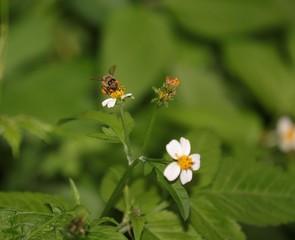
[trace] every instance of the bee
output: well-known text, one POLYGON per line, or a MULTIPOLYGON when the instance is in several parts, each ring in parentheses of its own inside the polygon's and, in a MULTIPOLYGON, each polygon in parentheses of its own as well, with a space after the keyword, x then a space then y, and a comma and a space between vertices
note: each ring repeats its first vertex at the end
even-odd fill
POLYGON ((120 84, 118 80, 114 78, 114 74, 116 69, 116 65, 110 66, 108 74, 102 77, 98 77, 92 78, 90 79, 100 81, 102 82, 102 86, 101 90, 102 94, 106 94, 109 95, 114 92, 118 90, 120 84))

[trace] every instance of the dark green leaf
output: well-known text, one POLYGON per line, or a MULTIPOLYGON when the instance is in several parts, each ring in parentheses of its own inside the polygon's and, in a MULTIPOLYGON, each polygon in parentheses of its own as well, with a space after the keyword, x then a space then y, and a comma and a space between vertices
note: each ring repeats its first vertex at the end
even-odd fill
POLYGON ((177 181, 173 183, 169 182, 164 178, 163 171, 164 169, 162 165, 161 166, 154 164, 155 168, 156 166, 156 171, 158 180, 164 187, 169 193, 172 197, 177 205, 180 212, 184 220, 185 220, 189 217, 190 205, 189 201, 189 197, 186 190, 185 189, 181 184, 179 181, 177 181))

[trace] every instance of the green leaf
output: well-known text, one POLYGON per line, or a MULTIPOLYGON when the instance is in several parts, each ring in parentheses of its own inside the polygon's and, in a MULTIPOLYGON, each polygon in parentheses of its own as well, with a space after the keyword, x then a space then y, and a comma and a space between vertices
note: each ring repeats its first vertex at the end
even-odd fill
MULTIPOLYGON (((284 7, 275 1, 246 1, 224 0, 217 1, 215 0, 186 0, 182 1, 172 0, 164 0, 162 1, 169 10, 175 15, 176 19, 184 28, 197 35, 214 38, 226 38, 245 33, 258 31, 264 29, 277 26, 284 23, 288 17, 284 7)), ((289 7, 295 7, 291 2, 289 7)), ((292 16, 291 12, 288 12, 290 17, 292 16)))
POLYGON ((201 157, 201 165, 200 169, 194 175, 193 184, 195 181, 198 187, 204 187, 210 184, 214 178, 218 170, 220 161, 221 151, 221 143, 217 136, 210 131, 201 130, 197 131, 193 131, 185 137, 190 140, 191 146, 191 154, 195 153, 199 153, 201 157))
POLYGON ((192 239, 199 240, 203 239, 198 234, 190 229, 183 230, 182 225, 178 218, 174 213, 167 211, 162 211, 156 213, 148 214, 146 217, 146 222, 144 230, 142 234, 142 240, 151 240, 149 239, 158 240, 180 240, 178 239, 186 240, 190 240, 192 239))
POLYGON ((1 133, 4 138, 8 143, 12 149, 13 154, 16 158, 19 154, 19 149, 21 141, 21 130, 16 120, 13 118, 0 117, 0 127, 2 127, 1 133))
POLYGON ((29 116, 22 115, 17 117, 17 121, 18 121, 20 126, 28 131, 33 134, 47 142, 49 141, 49 133, 53 131, 54 129, 52 126, 43 122, 42 122, 35 118, 30 116, 29 116))
POLYGON ((110 135, 102 133, 89 133, 91 134, 87 134, 87 136, 101 140, 106 142, 113 143, 120 143, 120 141, 116 135, 112 136, 114 135, 110 135))
POLYGON ((173 58, 173 37, 169 27, 169 23, 162 14, 139 7, 134 7, 129 4, 129 7, 121 8, 111 14, 103 29, 102 38, 99 42, 102 51, 99 55, 102 75, 106 73, 108 68, 112 65, 117 64, 117 69, 115 75, 126 89, 126 93, 132 92, 137 101, 144 98, 146 91, 150 89, 153 83, 162 71, 173 58), (123 29, 122 26, 129 26, 123 29), (125 60, 128 56, 128 61, 125 60))
POLYGON ((79 61, 66 61, 61 64, 56 61, 45 64, 40 64, 40 66, 32 71, 30 71, 18 78, 9 77, 5 80, 10 83, 6 85, 3 94, 3 98, 0 105, 2 112, 8 115, 19 115, 20 111, 23 114, 36 117, 36 118, 51 124, 55 124, 57 120, 63 116, 70 116, 75 113, 85 111, 94 105, 89 92, 90 87, 96 87, 94 81, 90 81, 91 64, 90 60, 84 59, 79 59, 79 61))
POLYGON ((262 106, 272 114, 280 114, 291 113, 295 115, 293 103, 295 100, 295 96, 293 90, 295 87, 294 74, 288 66, 284 64, 284 63, 275 47, 269 44, 246 41, 242 41, 227 45, 225 48, 225 60, 228 67, 233 74, 239 78, 236 79, 242 81, 255 96, 262 106))
POLYGON ((118 232, 116 227, 110 226, 90 226, 90 228, 86 239, 89 240, 105 239, 112 240, 127 240, 127 239, 123 234, 118 232))
POLYGON ((63 199, 46 194, 32 193, 27 192, 25 193, 16 192, 6 193, 2 192, 0 195, 0 230, 2 239, 42 239, 46 240, 53 239, 63 239, 62 232, 64 232, 65 226, 69 224, 73 218, 80 217, 87 218, 88 214, 87 210, 83 206, 79 206, 72 210, 67 210, 69 205, 63 199))
POLYGON ((229 218, 225 214, 220 211, 211 203, 205 199, 198 196, 198 194, 194 194, 191 198, 191 214, 189 219, 191 224, 200 235, 205 239, 223 240, 226 239, 240 240, 245 239, 244 235, 241 231, 240 227, 234 220, 229 218))
MULTIPOLYGON (((139 209, 141 213, 146 213, 151 211, 158 205, 161 200, 157 190, 156 186, 149 184, 141 178, 134 180, 129 189, 129 193, 128 200, 132 207, 139 209)), ((102 182, 101 189, 101 193, 104 200, 107 201, 110 197, 113 191, 117 185, 120 178, 124 170, 122 167, 111 168, 105 176, 102 182)), ((115 207, 123 212, 125 209, 125 205, 122 198, 120 198, 115 207)))
POLYGON ((80 203, 80 194, 78 190, 74 181, 70 178, 69 180, 71 188, 71 191, 76 204, 77 205, 81 204, 80 203))
POLYGON ((295 220, 295 210, 294 206, 295 200, 295 196, 294 175, 290 175, 275 167, 254 161, 251 157, 247 158, 245 157, 236 159, 232 158, 227 158, 223 159, 214 182, 208 188, 195 192, 196 195, 204 196, 207 200, 211 202, 221 211, 225 214, 243 223, 262 226, 269 225, 276 225, 290 222, 295 220))
POLYGON ((136 240, 140 240, 141 238, 142 233, 144 229, 145 223, 145 217, 134 217, 132 220, 132 226, 135 239, 136 240))
POLYGON ((7 41, 7 46, 5 58, 5 71, 7 75, 16 73, 29 62, 39 59, 39 57, 45 54, 49 51, 52 46, 54 39, 55 34, 53 34, 55 25, 57 21, 56 15, 47 10, 51 9, 54 2, 50 1, 43 1, 37 3, 31 8, 27 8, 26 14, 23 14, 17 21, 12 23, 9 30, 9 41, 7 41))
MULTIPOLYGON (((115 134, 123 144, 125 140, 124 136, 124 132, 121 120, 116 116, 112 114, 96 111, 89 111, 80 114, 73 117, 61 119, 58 124, 64 124, 71 121, 76 120, 88 120, 95 121, 99 123, 104 124, 108 126, 112 129, 114 134, 115 134)), ((126 121, 127 135, 129 135, 132 129, 133 125, 133 120, 129 113, 124 113, 126 121)), ((90 134, 91 137, 97 137, 101 139, 104 137, 109 141, 111 136, 104 136, 100 134, 90 134)), ((114 140, 114 138, 111 139, 112 140, 114 140)), ((105 128, 104 131, 106 131, 105 128)))
POLYGON ((181 184, 179 181, 177 181, 173 183, 168 182, 164 177, 163 173, 164 169, 165 168, 161 165, 153 163, 155 167, 157 175, 158 180, 163 187, 167 190, 174 200, 177 205, 180 212, 184 220, 187 220, 190 210, 190 206, 189 197, 186 190, 185 189, 181 184))

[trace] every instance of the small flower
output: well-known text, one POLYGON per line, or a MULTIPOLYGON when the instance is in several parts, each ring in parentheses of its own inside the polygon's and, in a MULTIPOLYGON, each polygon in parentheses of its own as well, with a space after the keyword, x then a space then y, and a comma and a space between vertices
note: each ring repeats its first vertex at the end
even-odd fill
POLYGON ((292 121, 289 117, 283 116, 285 117, 281 117, 278 121, 277 126, 278 144, 280 149, 284 152, 288 152, 294 150, 295 150, 295 127, 292 121))
POLYGON ((109 108, 114 107, 118 99, 120 102, 124 101, 125 98, 130 98, 134 99, 134 96, 133 98, 132 93, 124 94, 124 89, 122 88, 118 88, 117 90, 109 94, 112 97, 107 99, 102 102, 102 106, 107 106, 109 108))
POLYGON ((173 99, 176 94, 176 89, 179 85, 180 87, 180 80, 177 78, 171 78, 169 75, 168 77, 167 75, 166 80, 162 87, 158 88, 153 87, 153 89, 157 96, 156 98, 152 99, 152 102, 157 102, 158 106, 163 106, 161 105, 167 106, 169 101, 173 100, 173 99))
POLYGON ((166 149, 168 153, 175 161, 174 161, 167 166, 164 171, 164 176, 170 181, 174 181, 180 174, 180 180, 183 185, 191 181, 192 179, 192 174, 193 176, 192 170, 197 171, 200 167, 200 154, 191 154, 190 156, 191 146, 189 140, 185 139, 186 138, 181 137, 179 143, 177 140, 173 140, 169 142, 166 146, 166 149))

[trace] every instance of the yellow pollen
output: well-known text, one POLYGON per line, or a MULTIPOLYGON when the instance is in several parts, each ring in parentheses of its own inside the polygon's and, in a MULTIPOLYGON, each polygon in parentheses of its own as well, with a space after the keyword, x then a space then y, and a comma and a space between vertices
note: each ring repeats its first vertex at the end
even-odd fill
POLYGON ((124 96, 124 90, 121 88, 120 88, 115 91, 110 93, 110 96, 113 98, 118 98, 122 96, 123 94, 124 96))
POLYGON ((294 138, 295 134, 295 128, 290 128, 284 135, 284 139, 288 140, 292 140, 294 138))
POLYGON ((178 164, 182 170, 186 170, 190 168, 191 168, 192 164, 193 164, 192 159, 188 156, 184 155, 178 158, 178 164))

